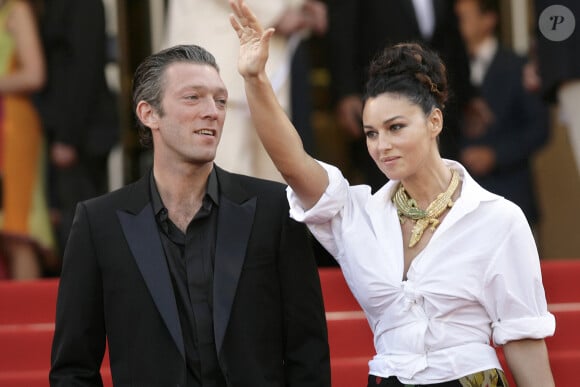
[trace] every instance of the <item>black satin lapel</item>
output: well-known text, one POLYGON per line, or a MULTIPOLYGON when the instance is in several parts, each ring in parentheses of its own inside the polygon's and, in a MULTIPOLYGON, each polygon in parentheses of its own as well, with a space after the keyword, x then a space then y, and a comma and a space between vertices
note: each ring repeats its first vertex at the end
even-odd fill
POLYGON ((141 212, 135 215, 120 211, 117 212, 124 233, 142 275, 158 309, 178 348, 185 360, 185 354, 184 343, 173 288, 162 245, 151 205, 146 205, 141 212))
POLYGON ((221 195, 219 209, 214 272, 214 303, 213 307, 215 340, 218 355, 221 348, 230 316, 232 305, 241 271, 252 226, 256 205, 256 197, 240 205, 229 200, 221 195))

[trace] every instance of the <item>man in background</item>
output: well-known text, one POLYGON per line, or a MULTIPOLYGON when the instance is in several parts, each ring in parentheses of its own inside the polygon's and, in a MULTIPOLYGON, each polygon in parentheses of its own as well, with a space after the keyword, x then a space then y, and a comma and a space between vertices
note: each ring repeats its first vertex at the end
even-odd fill
POLYGON ((45 0, 40 19, 40 29, 47 67, 47 83, 36 99, 48 143, 49 169, 49 199, 59 247, 62 252, 67 239, 73 218, 75 206, 78 202, 108 191, 107 159, 110 151, 119 139, 118 109, 116 99, 109 89, 105 79, 106 51, 106 37, 104 8, 102 0, 45 0))

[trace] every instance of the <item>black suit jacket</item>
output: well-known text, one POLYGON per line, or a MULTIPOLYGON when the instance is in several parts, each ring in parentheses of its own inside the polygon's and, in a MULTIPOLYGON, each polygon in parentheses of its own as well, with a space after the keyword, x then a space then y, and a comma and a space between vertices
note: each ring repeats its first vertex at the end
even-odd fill
POLYGON ((386 46, 402 42, 423 42, 438 52, 442 57, 449 69, 449 75, 453 81, 454 92, 459 95, 461 100, 472 92, 469 86, 469 67, 467 53, 459 32, 457 21, 453 6, 454 0, 434 0, 435 28, 431 39, 425 40, 421 35, 412 1, 408 0, 337 0, 329 2, 329 30, 328 34, 330 67, 336 96, 341 98, 347 95, 361 93, 367 77, 366 70, 371 60, 386 46))
MULTIPOLYGON (((542 89, 545 98, 551 102, 557 101, 557 91, 560 85, 566 81, 580 79, 580 3, 576 0, 534 0, 534 6, 536 18, 536 26, 540 16, 545 9, 551 6, 556 5, 563 6, 569 9, 575 17, 575 28, 571 36, 566 39, 558 41, 547 39, 537 27, 536 29, 536 37, 537 51, 540 74, 542 81, 542 89)), ((549 15, 550 16, 561 16, 561 15, 549 15)))
MULTIPOLYGON (((52 386, 95 386, 101 383, 99 371, 107 337, 114 386, 184 386, 186 371, 184 343, 172 284, 151 204, 148 176, 113 193, 79 204, 65 254, 59 290, 50 379, 52 386)), ((290 219, 283 185, 229 173, 217 168, 220 196, 216 242, 213 299, 213 315, 216 347, 221 368, 230 386, 330 386, 329 356, 324 310, 317 270, 304 226, 290 219)))
POLYGON ((494 120, 481 137, 474 139, 466 139, 463 146, 480 145, 488 146, 494 151, 496 158, 496 167, 486 176, 473 176, 486 189, 503 196, 519 205, 531 223, 538 221, 538 212, 532 166, 532 156, 548 141, 549 131, 549 118, 547 110, 540 97, 525 90, 522 81, 522 75, 525 59, 504 48, 499 47, 484 77, 480 92, 482 97, 488 105, 494 116, 494 120))
MULTIPOLYGON (((412 0, 337 0, 329 2, 329 30, 327 35, 329 54, 329 69, 331 73, 333 96, 339 99, 349 95, 362 94, 367 77, 367 70, 371 60, 387 46, 402 42, 420 42, 437 51, 447 66, 451 92, 445 115, 445 127, 440 137, 440 148, 443 156, 454 159, 458 157, 459 140, 458 125, 459 113, 475 93, 469 82, 469 63, 466 49, 458 29, 453 0, 433 0, 435 25, 432 37, 428 41, 422 37, 418 24, 412 0)), ((373 185, 376 189, 384 183, 384 175, 376 173, 377 169, 373 161, 363 168, 376 172, 373 185)), ((360 140, 361 148, 366 152, 364 137, 360 140)))
POLYGON ((110 91, 106 82, 105 69, 107 58, 107 46, 103 0, 45 0, 40 20, 40 31, 45 54, 47 73, 47 83, 35 99, 50 142, 60 142, 74 146, 83 154, 105 156, 119 138, 118 110, 115 97, 110 91))

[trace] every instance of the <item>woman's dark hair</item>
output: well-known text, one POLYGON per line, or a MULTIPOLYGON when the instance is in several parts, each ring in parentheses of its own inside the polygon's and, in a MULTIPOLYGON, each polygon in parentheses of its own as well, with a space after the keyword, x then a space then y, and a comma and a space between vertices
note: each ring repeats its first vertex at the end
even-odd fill
MULTIPOLYGON (((133 110, 135 113, 137 105, 140 101, 144 101, 151 105, 162 117, 164 113, 161 104, 165 84, 164 80, 165 70, 170 64, 178 62, 186 62, 211 66, 219 72, 219 68, 213 55, 203 48, 196 45, 178 45, 166 49, 146 57, 136 69, 133 79, 133 110)), ((152 139, 151 128, 144 126, 137 116, 136 120, 138 125, 140 144, 145 147, 152 147, 152 139)))
POLYGON ((412 102, 418 104, 427 115, 435 107, 443 110, 448 99, 449 93, 446 68, 438 54, 417 43, 400 43, 386 48, 370 63, 369 74, 363 102, 384 93, 395 93, 406 97, 412 102))

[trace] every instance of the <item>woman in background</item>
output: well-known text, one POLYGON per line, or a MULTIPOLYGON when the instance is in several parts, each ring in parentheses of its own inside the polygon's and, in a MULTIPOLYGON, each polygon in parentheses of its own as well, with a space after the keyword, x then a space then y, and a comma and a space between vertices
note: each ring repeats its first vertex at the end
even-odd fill
POLYGON ((1 223, 3 254, 7 259, 8 263, 9 276, 14 279, 27 279, 36 278, 42 275, 43 262, 40 258, 50 255, 53 244, 52 234, 45 197, 44 182, 44 146, 42 130, 39 117, 30 99, 30 94, 37 91, 44 85, 45 75, 43 55, 37 29, 36 20, 30 4, 23 0, 0 0, 0 170, 2 178, 2 218, 1 223))

